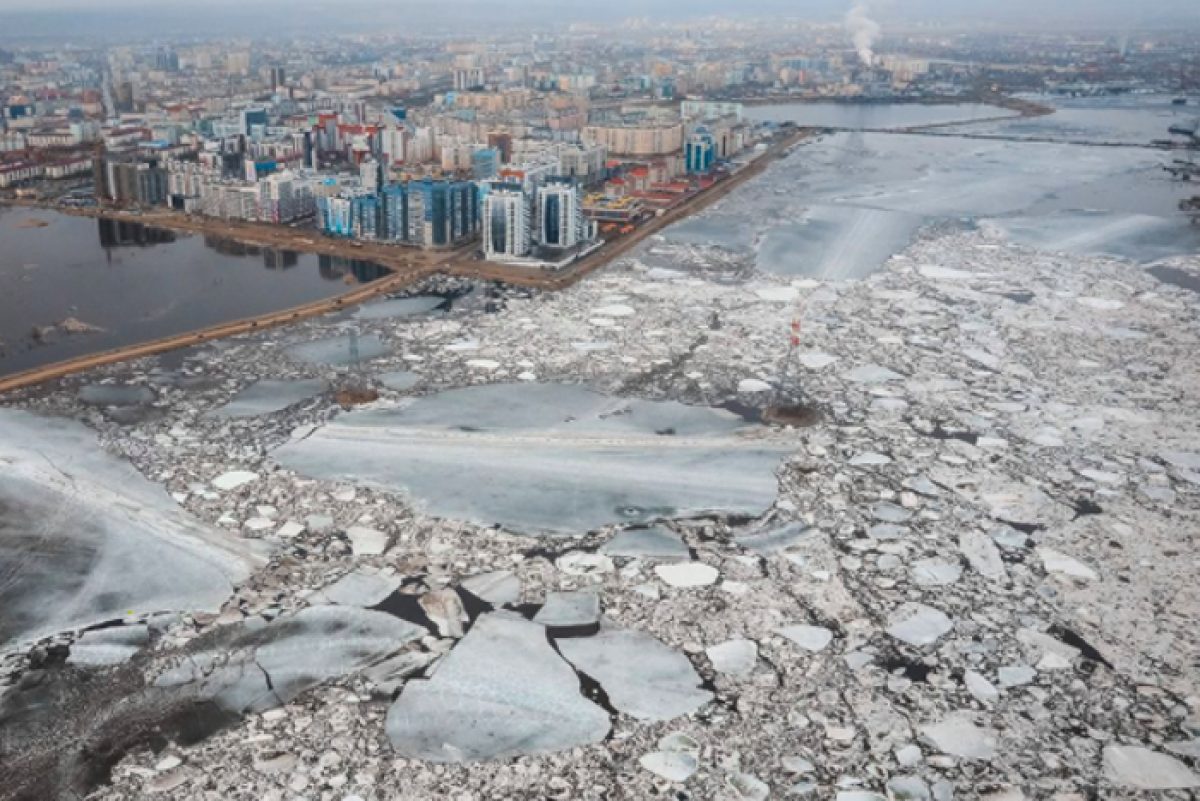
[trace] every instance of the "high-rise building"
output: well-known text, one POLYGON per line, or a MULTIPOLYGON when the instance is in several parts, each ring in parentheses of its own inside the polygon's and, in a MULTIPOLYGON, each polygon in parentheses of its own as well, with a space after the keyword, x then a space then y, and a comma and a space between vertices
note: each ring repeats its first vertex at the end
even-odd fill
POLYGON ((498 151, 492 148, 481 148, 476 150, 472 156, 472 172, 474 180, 479 181, 491 180, 498 173, 500 157, 498 151))
POLYGON ((135 89, 133 83, 129 81, 123 81, 116 84, 114 88, 114 101, 116 108, 116 112, 126 113, 134 111, 135 105, 135 89))
POLYGON ((263 108, 249 108, 242 111, 240 117, 240 133, 245 136, 249 137, 254 136, 262 132, 268 124, 269 120, 267 111, 263 108))
POLYGON ((474 67, 459 68, 454 71, 454 87, 456 91, 465 91, 482 87, 484 83, 484 73, 482 68, 474 67))
POLYGON ((372 240, 379 238, 381 223, 381 204, 379 194, 364 194, 353 199, 352 222, 353 235, 357 238, 372 240))
POLYGON ((584 237, 584 226, 579 189, 574 179, 566 177, 552 177, 546 179, 539 189, 536 203, 541 245, 548 248, 565 249, 574 247, 581 243, 584 237))
POLYGON ((154 66, 156 70, 167 72, 178 72, 180 64, 178 54, 172 50, 164 49, 159 49, 154 56, 154 66))
POLYGON ((344 193, 334 197, 322 197, 318 199, 318 222, 322 230, 330 234, 338 236, 353 236, 354 232, 353 219, 353 195, 349 193, 344 193))
POLYGON ((513 150, 513 140, 511 134, 504 132, 490 132, 487 136, 487 141, 488 147, 497 150, 502 164, 507 164, 511 163, 513 150))
POLYGON ((453 78, 455 91, 464 91, 481 88, 485 80, 481 57, 477 54, 463 54, 455 57, 453 78))
POLYGON ((584 183, 590 183, 603 178, 607 160, 607 149, 602 145, 585 145, 575 144, 564 146, 559 153, 559 171, 561 175, 575 178, 584 183))
POLYGON ((225 66, 227 74, 232 75, 245 75, 249 74, 251 60, 250 53, 246 51, 227 53, 225 60, 225 66))
POLYGON ((704 127, 700 125, 688 138, 685 150, 686 171, 691 174, 704 174, 710 172, 716 159, 716 143, 712 134, 704 127))
POLYGON ((110 200, 119 203, 146 206, 158 205, 166 202, 168 194, 167 174, 156 159, 142 159, 135 156, 127 157, 109 155, 104 162, 105 175, 102 182, 110 200))
POLYGON ((404 184, 393 184, 384 188, 380 196, 381 203, 380 216, 380 238, 391 241, 406 241, 409 228, 407 194, 404 184))
POLYGON ((378 192, 382 186, 383 182, 383 176, 382 165, 373 159, 367 159, 360 163, 359 168, 361 184, 364 190, 373 194, 378 192))
POLYGON ((286 84, 286 72, 284 68, 279 66, 275 66, 270 68, 270 80, 273 93, 278 93, 286 84))
POLYGON ((512 182, 494 182, 489 185, 484 203, 482 233, 485 255, 490 260, 526 257, 531 249, 531 232, 528 197, 520 184, 512 182))
POLYGON ((382 129, 379 133, 381 154, 386 164, 393 165, 405 163, 407 155, 407 141, 409 137, 407 129, 394 123, 382 129))
POLYGON ((318 226, 328 234, 408 244, 427 248, 460 245, 479 231, 478 189, 473 182, 436 181, 430 178, 405 184, 392 184, 373 192, 360 187, 317 199, 318 226))

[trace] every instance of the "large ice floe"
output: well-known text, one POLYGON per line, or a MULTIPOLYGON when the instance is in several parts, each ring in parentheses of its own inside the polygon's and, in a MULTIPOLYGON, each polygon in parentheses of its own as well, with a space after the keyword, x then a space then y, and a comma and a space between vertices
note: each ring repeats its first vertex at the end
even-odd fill
POLYGON ((343 606, 314 606, 269 622, 260 617, 218 629, 186 653, 176 666, 157 676, 155 687, 176 688, 203 701, 211 701, 229 713, 261 712, 289 702, 304 691, 324 682, 356 671, 388 657, 405 644, 428 633, 424 628, 385 613, 343 606))
POLYGON ((167 610, 217 610, 259 559, 246 547, 184 512, 160 486, 150 483, 130 465, 102 451, 93 434, 77 422, 0 409, 0 646, 109 620, 167 610))
POLYGON ((602 740, 610 730, 609 715, 600 707, 582 697, 578 677, 547 640, 544 628, 511 613, 499 612, 482 617, 429 680, 410 682, 387 716, 387 734, 401 755, 439 762, 473 761, 568 749, 602 740))
POLYGON ((298 362, 311 364, 343 366, 356 364, 360 360, 369 360, 385 355, 390 351, 378 336, 373 334, 360 337, 347 334, 331 338, 302 343, 289 347, 286 351, 288 357, 298 362))
POLYGON ((283 381, 264 380, 256 382, 240 391, 229 403, 213 412, 217 416, 229 418, 243 418, 275 413, 307 400, 327 390, 329 385, 326 381, 317 379, 283 381))
POLYGON ((722 411, 674 403, 618 399, 577 386, 518 384, 467 387, 420 399, 406 407, 346 414, 301 441, 288 443, 273 452, 280 464, 311 477, 352 481, 404 493, 431 514, 531 533, 574 534, 615 523, 638 523, 715 511, 755 515, 772 505, 778 488, 774 472, 788 448, 746 436, 756 427, 722 411))

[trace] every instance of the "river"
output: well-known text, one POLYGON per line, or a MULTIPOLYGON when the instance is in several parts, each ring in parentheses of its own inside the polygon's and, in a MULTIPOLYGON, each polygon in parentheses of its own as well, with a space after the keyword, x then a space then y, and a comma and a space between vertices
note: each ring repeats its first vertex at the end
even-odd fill
POLYGON ((884 130, 954 123, 966 123, 1009 116, 1017 116, 1015 112, 994 106, 974 103, 952 104, 885 103, 859 103, 815 101, 752 106, 745 108, 745 118, 754 121, 793 122, 804 127, 831 128, 865 130, 884 130))
POLYGON ((386 271, 372 264, 314 255, 249 247, 226 239, 184 234, 133 224, 71 216, 50 211, 0 207, 0 376, 104 350, 139 343, 288 308, 342 294, 359 284, 385 276, 386 271), (82 324, 74 334, 62 322, 71 320, 82 324))

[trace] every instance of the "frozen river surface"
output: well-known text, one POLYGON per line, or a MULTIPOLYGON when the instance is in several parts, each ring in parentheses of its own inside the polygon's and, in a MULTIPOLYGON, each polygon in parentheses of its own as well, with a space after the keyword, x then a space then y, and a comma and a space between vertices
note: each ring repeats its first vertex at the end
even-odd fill
POLYGON ((960 132, 1038 139, 1046 138, 1061 141, 1073 141, 1142 144, 1171 138, 1168 131, 1173 124, 1194 119, 1198 112, 1194 105, 1174 106, 1170 95, 1128 95, 1123 97, 1059 98, 1032 97, 1033 101, 1054 107, 1057 113, 1046 116, 963 124, 954 128, 960 132))
POLYGON ((747 118, 757 121, 790 121, 806 127, 824 127, 850 129, 892 129, 991 119, 1015 114, 1002 108, 983 104, 854 103, 815 102, 777 104, 749 107, 744 111, 747 118))
POLYGON ((0 648, 71 628, 169 610, 216 611, 232 591, 233 584, 247 577, 256 559, 241 545, 185 513, 162 488, 148 481, 129 464, 101 451, 94 436, 82 424, 0 409, 0 593, 0 648))
POLYGON ((683 253, 696 262, 696 251, 775 274, 831 280, 859 279, 879 268, 891 255, 901 252, 926 225, 993 226, 1015 242, 1046 249, 1089 255, 1109 255, 1141 263, 1200 251, 1200 229, 1190 225, 1177 208, 1187 188, 1172 181, 1164 169, 1170 154, 1145 148, 1098 148, 1078 145, 876 133, 838 133, 795 150, 791 156, 703 214, 665 232, 666 247, 656 243, 647 259, 652 266, 677 267, 683 253))

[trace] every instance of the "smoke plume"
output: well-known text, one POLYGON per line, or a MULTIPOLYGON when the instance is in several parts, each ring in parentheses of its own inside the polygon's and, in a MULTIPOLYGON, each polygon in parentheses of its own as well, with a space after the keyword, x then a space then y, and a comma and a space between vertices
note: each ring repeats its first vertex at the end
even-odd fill
POLYGON ((873 47, 881 32, 880 25, 869 17, 870 9, 868 3, 859 2, 845 15, 845 25, 847 30, 851 35, 855 48, 862 62, 866 65, 872 65, 874 58, 873 47))

